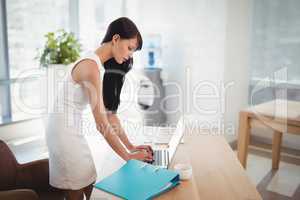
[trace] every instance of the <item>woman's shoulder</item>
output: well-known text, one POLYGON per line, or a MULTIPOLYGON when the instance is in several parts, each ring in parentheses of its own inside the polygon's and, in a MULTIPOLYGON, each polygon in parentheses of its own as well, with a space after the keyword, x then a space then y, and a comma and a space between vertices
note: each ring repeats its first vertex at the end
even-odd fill
POLYGON ((80 82, 85 80, 89 80, 95 78, 97 78, 99 75, 99 69, 97 64, 94 60, 88 59, 82 59, 77 65, 74 69, 72 73, 73 78, 76 82, 80 82))
POLYGON ((83 61, 79 63, 80 67, 79 67, 81 71, 85 73, 85 74, 91 76, 89 75, 94 75, 95 73, 98 74, 100 69, 99 68, 97 63, 96 62, 96 61, 89 59, 84 59, 83 61))
POLYGON ((98 69, 98 71, 100 70, 102 65, 99 58, 98 57, 94 52, 90 51, 87 51, 83 53, 81 57, 81 58, 76 62, 82 66, 86 66, 84 68, 88 69, 91 68, 95 68, 94 70, 98 69))
POLYGON ((83 53, 81 59, 85 60, 85 59, 89 60, 93 60, 98 66, 100 69, 102 66, 102 64, 99 57, 98 56, 94 51, 87 51, 83 53))

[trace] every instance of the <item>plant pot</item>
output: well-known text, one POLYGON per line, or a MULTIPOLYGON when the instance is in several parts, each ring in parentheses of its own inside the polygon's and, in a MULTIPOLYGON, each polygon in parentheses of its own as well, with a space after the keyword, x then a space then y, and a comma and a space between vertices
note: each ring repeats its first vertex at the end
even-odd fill
POLYGON ((59 91, 62 89, 63 82, 69 70, 70 65, 56 64, 50 64, 46 69, 46 81, 45 79, 47 86, 46 99, 48 106, 48 112, 51 107, 56 99, 57 96, 59 91))

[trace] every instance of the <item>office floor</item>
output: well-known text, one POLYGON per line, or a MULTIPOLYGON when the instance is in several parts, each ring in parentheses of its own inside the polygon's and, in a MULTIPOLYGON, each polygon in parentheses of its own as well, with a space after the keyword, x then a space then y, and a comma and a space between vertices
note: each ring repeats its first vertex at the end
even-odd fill
MULTIPOLYGON (((259 192, 262 196, 264 200, 300 200, 300 151, 288 149, 283 149, 281 161, 279 170, 275 171, 271 171, 271 154, 270 145, 266 145, 255 142, 250 147, 249 152, 248 163, 246 172, 251 180, 256 186, 259 192)), ((25 140, 12 142, 9 145, 15 154, 18 161, 23 163, 41 158, 47 157, 47 149, 44 141, 42 137, 33 137, 25 140)), ((104 153, 98 145, 108 145, 103 141, 95 140, 92 135, 88 140, 95 158, 95 162, 104 162, 107 164, 104 166, 111 169, 112 165, 109 165, 110 161, 115 163, 118 157, 108 150, 104 153), (103 157, 98 155, 108 155, 103 157)), ((98 169, 101 176, 106 175, 100 173, 108 170, 98 169)), ((118 161, 121 165, 122 161, 118 161)), ((232 149, 235 149, 234 144, 232 149)))
MULTIPOLYGON (((256 186, 259 192, 264 200, 300 200, 300 151, 283 148, 281 155, 281 160, 279 169, 272 171, 271 166, 272 166, 271 153, 271 145, 268 145, 257 142, 253 142, 250 146, 249 151, 247 166, 246 172, 251 180, 256 186)), ((235 147, 232 148, 236 149, 235 147)))

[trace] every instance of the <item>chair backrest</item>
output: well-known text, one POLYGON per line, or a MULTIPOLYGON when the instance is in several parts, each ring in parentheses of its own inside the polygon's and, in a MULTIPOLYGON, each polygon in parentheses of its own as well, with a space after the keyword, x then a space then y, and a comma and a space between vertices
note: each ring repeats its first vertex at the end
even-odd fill
POLYGON ((16 159, 12 152, 9 148, 6 143, 1 140, 0 141, 0 190, 6 190, 13 189, 15 188, 16 180, 17 166, 18 164, 16 159))

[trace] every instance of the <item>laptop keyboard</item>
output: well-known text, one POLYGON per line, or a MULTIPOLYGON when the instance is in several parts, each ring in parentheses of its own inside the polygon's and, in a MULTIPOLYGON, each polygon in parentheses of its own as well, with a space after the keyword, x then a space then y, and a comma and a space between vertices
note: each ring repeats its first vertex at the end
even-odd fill
POLYGON ((160 149, 158 150, 154 150, 154 157, 153 155, 154 161, 150 164, 157 166, 164 167, 162 168, 167 168, 169 163, 169 153, 167 149, 160 149))

